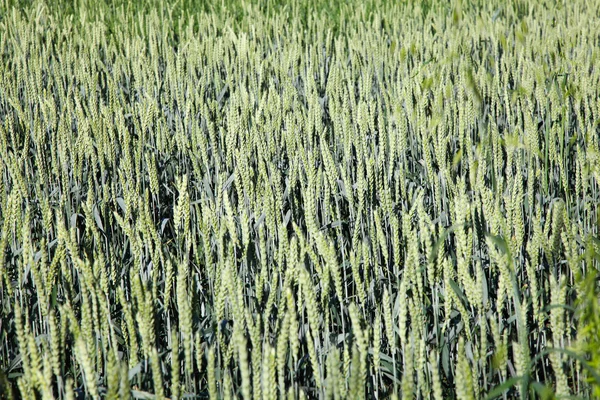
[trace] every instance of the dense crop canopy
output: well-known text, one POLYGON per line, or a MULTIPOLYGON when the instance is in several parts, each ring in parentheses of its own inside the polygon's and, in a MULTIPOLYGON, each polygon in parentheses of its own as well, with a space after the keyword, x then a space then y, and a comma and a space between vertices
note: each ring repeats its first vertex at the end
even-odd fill
POLYGON ((213 6, 182 0, 169 5, 157 0, 2 1, 0 15, 0 398, 258 398, 460 398, 600 396, 600 325, 597 271, 600 263, 600 7, 597 0, 451 2, 307 1, 227 2, 213 6))

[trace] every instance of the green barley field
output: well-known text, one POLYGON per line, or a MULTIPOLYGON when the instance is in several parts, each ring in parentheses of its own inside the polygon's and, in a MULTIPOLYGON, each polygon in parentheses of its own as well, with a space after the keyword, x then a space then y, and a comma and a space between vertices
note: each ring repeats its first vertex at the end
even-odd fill
POLYGON ((481 1, 271 0, 172 1, 146 0, 0 0, 0 399, 438 399, 600 399, 600 89, 600 0, 481 1))

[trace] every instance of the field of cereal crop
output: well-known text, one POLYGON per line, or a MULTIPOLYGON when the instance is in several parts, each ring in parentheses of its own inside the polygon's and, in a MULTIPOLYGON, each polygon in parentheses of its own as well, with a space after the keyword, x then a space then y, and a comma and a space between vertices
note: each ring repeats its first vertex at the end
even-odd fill
POLYGON ((599 0, 481 1, 272 0, 252 1, 1 0, 0 11, 0 399, 427 399, 600 399, 600 19, 599 0))

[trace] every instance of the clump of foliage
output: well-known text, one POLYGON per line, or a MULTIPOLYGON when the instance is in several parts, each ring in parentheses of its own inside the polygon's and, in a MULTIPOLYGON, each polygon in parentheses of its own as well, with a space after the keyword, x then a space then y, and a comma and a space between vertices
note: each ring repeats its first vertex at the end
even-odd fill
POLYGON ((269 399, 282 398, 581 398, 600 397, 599 310, 600 140, 599 1, 382 2, 378 1, 205 2, 144 0, 4 1, 0 7, 0 398, 225 398, 269 399))

